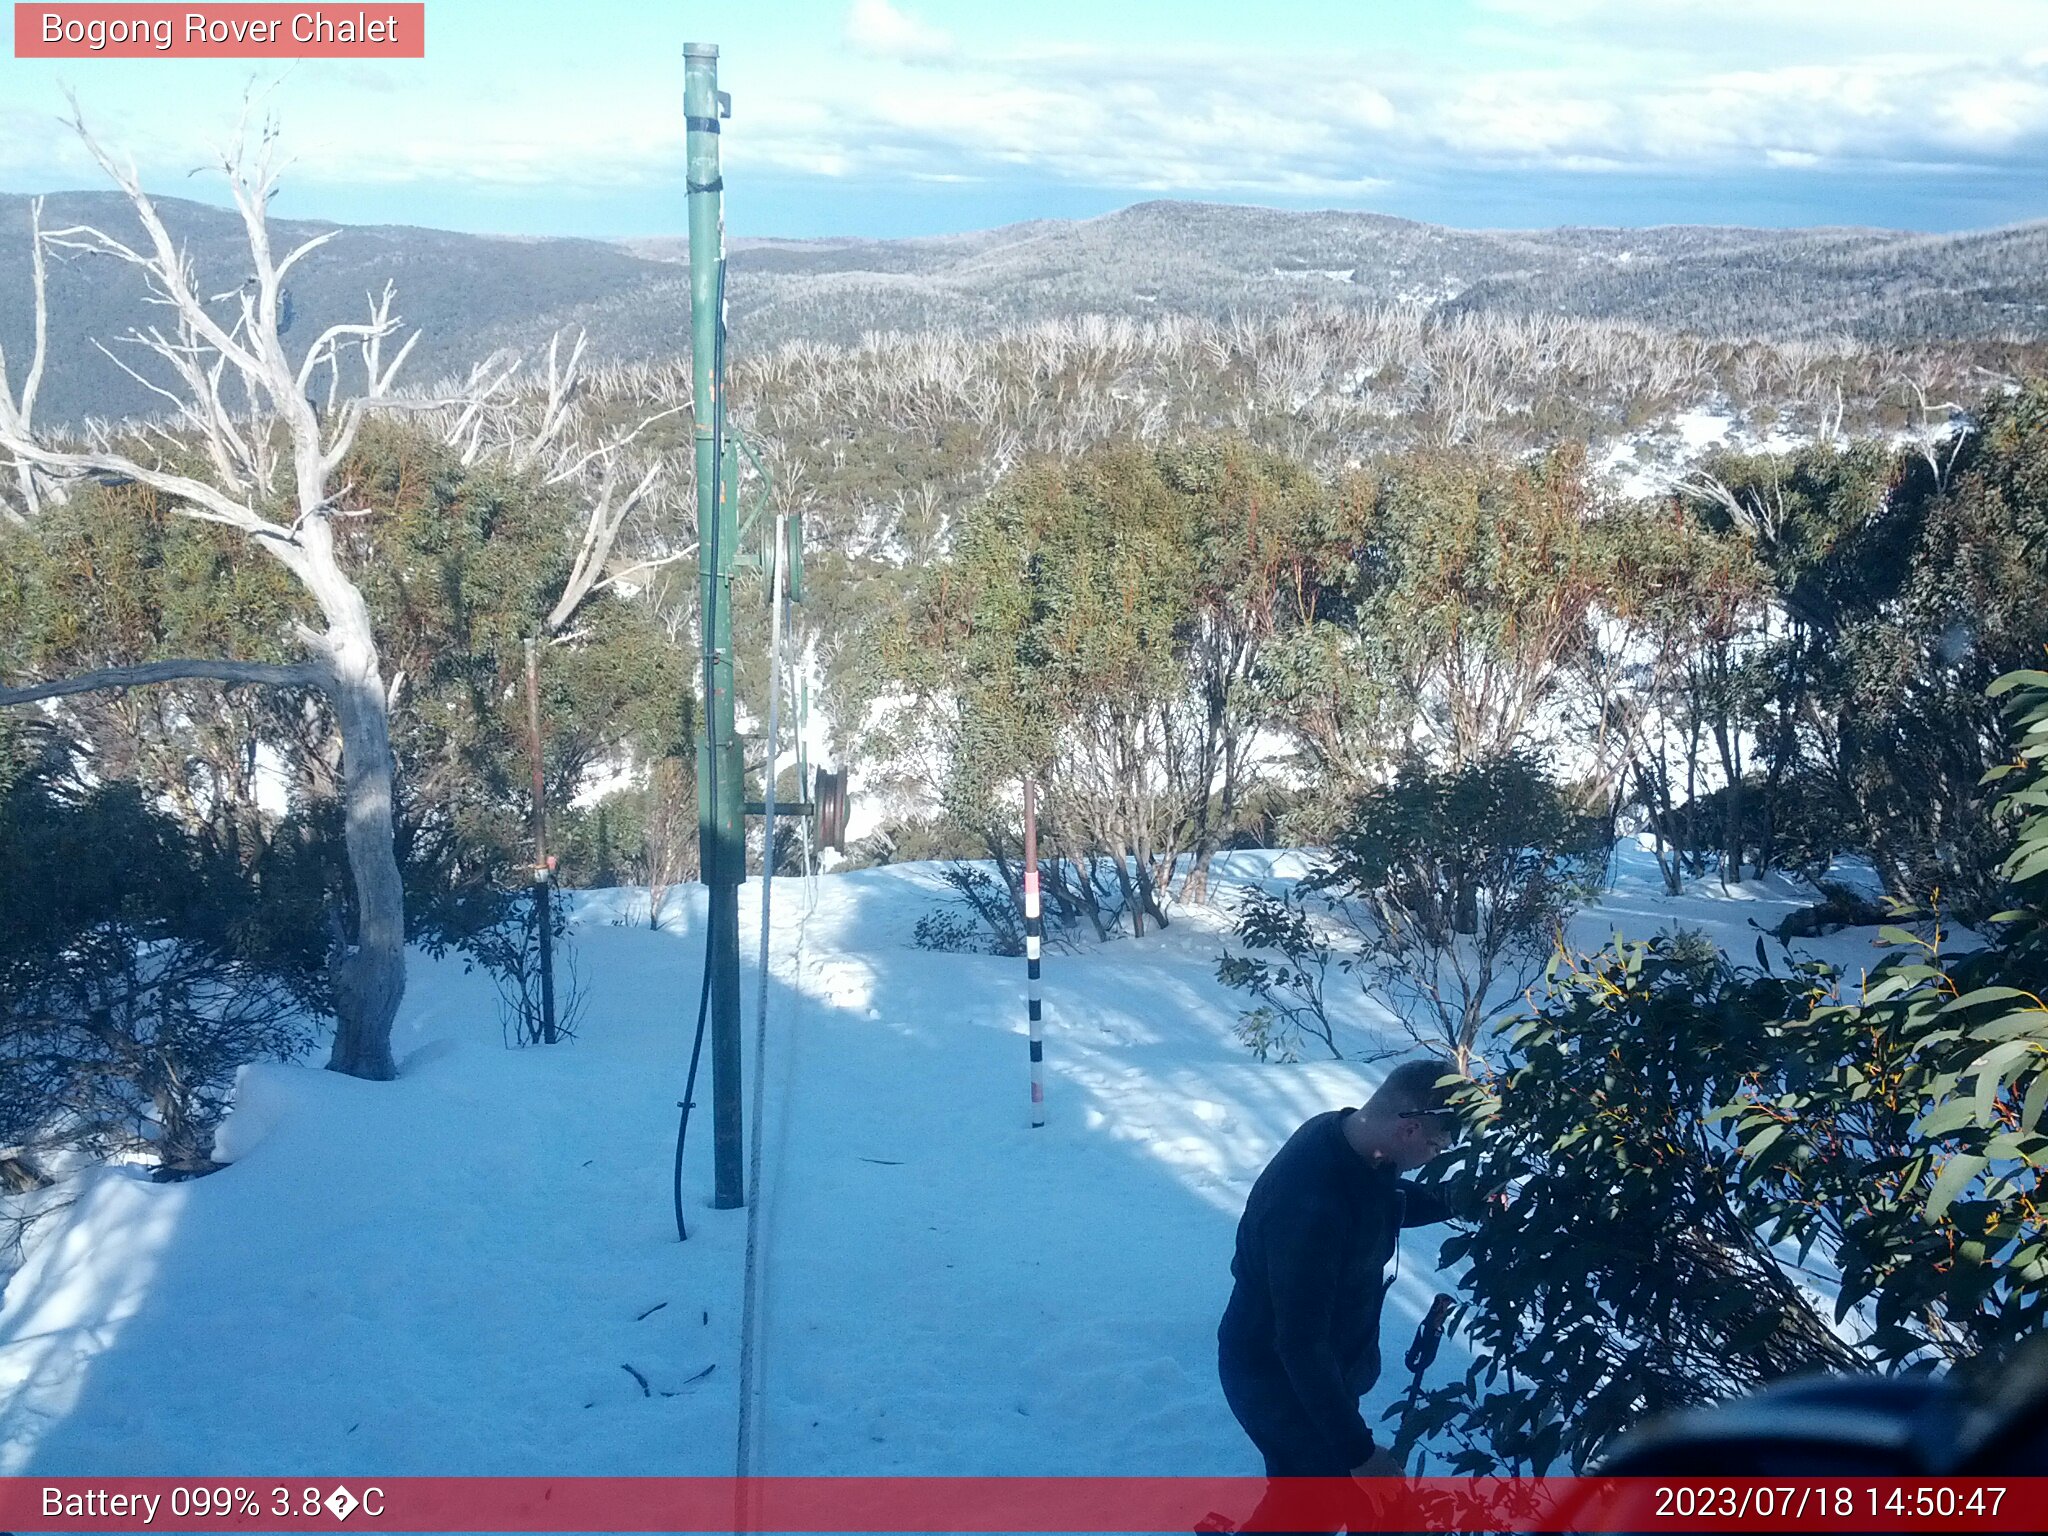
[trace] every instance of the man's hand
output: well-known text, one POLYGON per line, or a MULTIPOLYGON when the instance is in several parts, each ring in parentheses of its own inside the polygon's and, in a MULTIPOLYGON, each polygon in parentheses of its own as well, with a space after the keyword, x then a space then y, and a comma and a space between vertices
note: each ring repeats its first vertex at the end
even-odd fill
MULTIPOLYGON (((1376 1446, 1371 1455, 1362 1463, 1350 1470, 1350 1477, 1362 1483, 1369 1479, 1402 1478, 1406 1476, 1405 1469, 1385 1448, 1376 1446)), ((1400 1497, 1400 1490, 1387 1490, 1383 1492, 1377 1490, 1368 1495, 1368 1499, 1381 1514, 1385 1513, 1387 1504, 1400 1497)))
POLYGON ((1405 1476, 1405 1470, 1384 1447, 1377 1447, 1365 1461, 1351 1469, 1349 1475, 1356 1479, 1405 1476))

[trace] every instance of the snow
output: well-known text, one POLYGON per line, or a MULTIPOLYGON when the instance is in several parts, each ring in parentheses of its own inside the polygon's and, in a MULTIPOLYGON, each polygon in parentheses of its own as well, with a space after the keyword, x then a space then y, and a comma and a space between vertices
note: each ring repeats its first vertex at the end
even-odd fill
MULTIPOLYGON (((669 1166, 700 978, 702 889, 678 891, 662 932, 646 928, 644 891, 576 892, 568 898, 588 1006, 578 1039, 553 1049, 505 1050, 489 979, 416 954, 395 1043, 402 1076, 379 1085, 281 1063, 246 1067, 216 1151, 231 1167, 190 1184, 156 1185, 128 1166, 87 1169, 65 1183, 76 1203, 42 1226, 0 1301, 0 1475, 217 1474, 226 1469, 362 1474, 726 1474, 733 1471, 746 1210, 714 1210, 708 1065, 684 1169, 689 1243, 675 1240, 669 1166)), ((757 1460, 760 1473, 1256 1474, 1260 1463, 1223 1403, 1212 1363, 1236 1219, 1258 1170, 1303 1119, 1366 1096, 1385 1063, 1257 1064, 1231 1032, 1243 1000, 1213 979, 1228 917, 1216 908, 1182 912, 1167 932, 1046 958, 1048 1126, 1029 1129, 1022 962, 913 948, 913 924, 946 894, 935 865, 907 864, 825 877, 777 881, 765 1084, 757 1460)), ((1630 839, 1617 848, 1613 888, 1573 926, 1575 944, 1696 925, 1746 959, 1757 935, 1813 893, 1789 878, 1665 893, 1650 849, 1630 839)), ((1397 1362, 1435 1291, 1439 1229, 1408 1233, 1387 1311, 1386 1356, 1397 1362)), ((1313 861, 1298 850, 1221 856, 1216 889, 1300 878, 1313 861)), ((1358 998, 1340 1040, 1358 1055, 1404 1043, 1387 1010, 1358 998)), ((751 1062, 758 885, 741 891, 744 1024, 751 1062)), ((1875 954, 1861 931, 1801 946, 1852 967, 1875 954)), ((1368 1400, 1369 1423, 1408 1385, 1392 1367, 1368 1400)), ((1453 1338, 1430 1376, 1440 1382, 1467 1364, 1453 1338)))
POLYGON ((1873 903, 1882 903, 1886 894, 1882 878, 1873 863, 1865 856, 1844 854, 1834 857, 1816 883, 1823 888, 1841 887, 1873 903))
POLYGON ((257 743, 255 749, 255 770, 254 777, 255 799, 258 807, 267 814, 283 818, 289 812, 292 781, 287 762, 282 753, 268 743, 257 743))
MULTIPOLYGON (((1795 430, 1778 420, 1759 433, 1743 423, 1722 398, 1670 412, 1605 442, 1592 457, 1593 475, 1616 494, 1633 500, 1663 496, 1707 451, 1718 448, 1779 455, 1791 454, 1819 440, 1811 431, 1795 430)), ((1904 440, 1919 441, 1909 433, 1904 440)))
POLYGON ((1672 419, 1671 426, 1680 439, 1687 457, 1695 456, 1706 449, 1726 440, 1735 424, 1734 416, 1725 412, 1696 408, 1677 413, 1672 419))
POLYGON ((1644 499, 1665 495, 1690 465, 1712 448, 1740 440, 1739 425, 1730 413, 1701 405, 1672 413, 1608 442, 1592 459, 1594 475, 1622 497, 1644 499))
POLYGON ((572 798, 572 805, 578 809, 592 809, 611 795, 633 788, 640 779, 629 756, 621 755, 592 762, 584 771, 572 798))

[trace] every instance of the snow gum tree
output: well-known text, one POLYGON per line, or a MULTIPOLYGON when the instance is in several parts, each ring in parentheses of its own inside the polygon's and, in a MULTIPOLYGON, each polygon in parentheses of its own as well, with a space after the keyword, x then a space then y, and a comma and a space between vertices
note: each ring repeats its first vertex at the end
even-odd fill
POLYGON ((1486 1024, 1536 977, 1573 911, 1591 892, 1597 829, 1573 809, 1541 767, 1524 754, 1513 753, 1446 771, 1412 760, 1392 780, 1359 796, 1315 872, 1281 894, 1247 890, 1237 904, 1235 933, 1248 952, 1219 959, 1218 979, 1257 998, 1238 1030, 1258 1054, 1304 1029, 1339 1056, 1325 985, 1333 963, 1371 994, 1379 988, 1419 1043, 1467 1069, 1486 1024))
POLYGON ((1166 922, 1165 901, 1183 855, 1190 859, 1180 895, 1200 900, 1208 859, 1229 827, 1250 781, 1250 750, 1260 708, 1254 680, 1261 651, 1287 613, 1300 530, 1326 494, 1305 470, 1233 440, 1203 440, 1159 449, 1118 445, 1015 472, 962 520, 952 554, 909 603, 900 634, 884 637, 885 660, 929 721, 941 724, 942 797, 961 825, 991 826, 1004 785, 1031 771, 1044 783, 1051 846, 1078 865, 1104 861, 1135 931, 1166 922))
POLYGON ((1874 444, 1808 448, 1792 456, 1722 456, 1685 487, 1699 517, 1717 532, 1749 544, 1770 578, 1752 715, 1763 779, 1743 798, 1761 809, 1747 818, 1760 863, 1846 844, 1868 852, 1893 896, 1921 903, 1938 887, 1952 910, 1973 923, 1999 909, 1998 842, 1991 834, 1983 776, 2006 752, 2008 728, 1985 690, 2001 673, 2037 664, 2048 641, 2048 607, 2040 599, 2048 568, 2048 384, 2037 381, 1982 399, 1935 459, 1874 444))
POLYGON ((197 657, 158 660, 4 690, 0 702, 19 703, 85 691, 193 678, 316 687, 332 709, 341 741, 346 850, 354 896, 354 930, 335 944, 332 981, 337 1027, 329 1068, 370 1079, 394 1076, 389 1032, 404 989, 405 898, 393 842, 394 776, 387 686, 367 605, 337 546, 338 522, 362 514, 338 474, 368 413, 392 399, 393 384, 418 334, 387 350, 401 328, 389 284, 362 322, 329 326, 294 360, 283 345, 285 280, 296 265, 334 237, 323 233, 280 255, 271 245, 265 207, 275 185, 275 129, 265 128, 253 149, 242 132, 219 161, 247 235, 250 271, 237 291, 209 296, 132 169, 123 167, 74 119, 86 149, 126 195, 142 230, 134 244, 91 225, 37 232, 37 264, 44 246, 119 261, 134 269, 164 311, 165 325, 126 337, 135 366, 108 350, 109 358, 164 399, 166 423, 120 437, 100 430, 80 442, 61 442, 32 428, 34 365, 21 398, 0 415, 0 445, 24 487, 17 520, 33 516, 48 494, 39 488, 90 479, 134 482, 161 494, 181 516, 230 529, 290 573, 319 616, 297 630, 305 659, 281 664, 197 657), (323 411, 310 396, 325 371, 335 381, 348 361, 361 366, 353 395, 323 411))
MULTIPOLYGON (((1705 755, 1711 742, 1725 764, 1738 763, 1743 715, 1734 682, 1744 649, 1756 636, 1765 605, 1768 578, 1744 540, 1708 528, 1678 505, 1655 504, 1621 509, 1602 519, 1594 531, 1603 568, 1588 642, 1573 657, 1593 718, 1592 759, 1617 796, 1633 794, 1649 813, 1657 860, 1668 892, 1677 894, 1703 841, 1718 833, 1725 847, 1733 834, 1700 825, 1709 777, 1705 755)), ((1739 820, 1742 810, 1739 776, 1723 810, 1739 820)))
POLYGON ((1424 453, 1393 461, 1386 468, 1380 495, 1385 557, 1384 586, 1367 613, 1401 672, 1431 750, 1453 767, 1498 756, 1526 739, 1567 664, 1583 648, 1600 579, 1592 531, 1593 498, 1582 448, 1573 443, 1525 464, 1474 453, 1424 453))

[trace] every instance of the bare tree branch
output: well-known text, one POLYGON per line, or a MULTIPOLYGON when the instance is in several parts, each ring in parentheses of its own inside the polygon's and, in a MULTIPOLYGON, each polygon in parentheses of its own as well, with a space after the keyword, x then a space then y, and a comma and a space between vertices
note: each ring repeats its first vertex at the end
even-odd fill
POLYGON ((551 633, 560 630, 583 602, 594 592, 621 524, 651 490, 662 474, 659 462, 649 467, 634 488, 616 501, 617 478, 609 464, 600 493, 590 512, 584 537, 560 598, 548 616, 547 627, 551 633))
POLYGON ((179 659, 101 669, 74 677, 15 687, 0 687, 0 707, 30 703, 45 699, 98 691, 143 686, 183 680, 210 680, 233 684, 324 687, 332 680, 327 668, 315 663, 277 664, 201 659, 179 659))
POLYGON ((111 476, 134 480, 185 503, 178 511, 196 520, 224 524, 282 547, 293 543, 291 531, 264 518, 217 488, 182 475, 151 468, 125 456, 104 450, 81 453, 47 449, 36 443, 12 440, 0 423, 0 447, 17 466, 25 463, 69 477, 111 476))
MULTIPOLYGON (((577 606, 602 592, 620 586, 635 577, 685 560, 696 553, 698 545, 694 542, 668 555, 636 562, 589 586, 578 600, 577 606)), ((550 623, 549 630, 559 638, 563 638, 560 625, 550 623)), ((572 607, 563 616, 563 624, 575 613, 572 607)))

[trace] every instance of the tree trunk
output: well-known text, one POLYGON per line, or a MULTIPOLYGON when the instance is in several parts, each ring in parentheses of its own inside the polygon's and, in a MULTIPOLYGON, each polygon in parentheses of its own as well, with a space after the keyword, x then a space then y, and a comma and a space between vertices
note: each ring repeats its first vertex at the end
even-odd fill
POLYGON ((1173 854, 1155 849, 1149 818, 1141 815, 1136 822, 1136 831, 1131 841, 1132 857, 1139 898, 1160 929, 1171 926, 1156 892, 1165 888, 1165 881, 1169 878, 1173 854))
POLYGON ((1714 740, 1722 768, 1725 786, 1721 835, 1720 879, 1724 889, 1731 879, 1741 881, 1743 873, 1743 854, 1746 841, 1743 826, 1744 798, 1738 727, 1731 725, 1725 716, 1714 725, 1714 740))
POLYGON ((1633 760, 1630 766, 1636 777, 1639 792, 1649 814, 1653 833, 1653 850, 1667 895, 1677 896, 1683 889, 1684 844, 1678 840, 1680 824, 1670 794, 1668 766, 1659 757, 1656 778, 1652 779, 1640 760, 1633 760))
POLYGON ((1145 910, 1132 883, 1126 863, 1128 852, 1120 837, 1109 855, 1125 909, 1131 917, 1134 938, 1142 938, 1145 932, 1144 921, 1145 910))
POLYGON ((1092 851, 1082 851, 1074 856, 1072 861, 1075 872, 1075 899, 1089 920, 1099 942, 1107 943, 1110 935, 1109 927, 1103 919, 1101 902, 1097 892, 1097 857, 1092 851))
POLYGON ((405 898, 395 850, 393 793, 395 766, 390 740, 387 697, 365 603, 355 586, 329 561, 326 569, 309 572, 309 581, 330 623, 325 645, 333 674, 330 693, 343 745, 343 792, 346 845, 355 898, 356 931, 332 961, 337 1032, 327 1069, 380 1081, 396 1076, 390 1045, 391 1028, 404 991, 405 898))
POLYGON ((1478 930, 1478 881, 1472 873, 1461 866, 1454 866, 1452 873, 1453 895, 1453 910, 1452 929, 1457 935, 1474 936, 1478 930))
POLYGON ((0 1190, 16 1194, 31 1193, 50 1186, 55 1181, 38 1166, 26 1149, 18 1147, 0 1148, 0 1190))
POLYGON ((1163 931, 1171 925, 1157 893, 1165 887, 1158 868, 1160 860, 1141 852, 1133 858, 1138 882, 1138 893, 1146 911, 1150 913, 1158 928, 1163 931))

